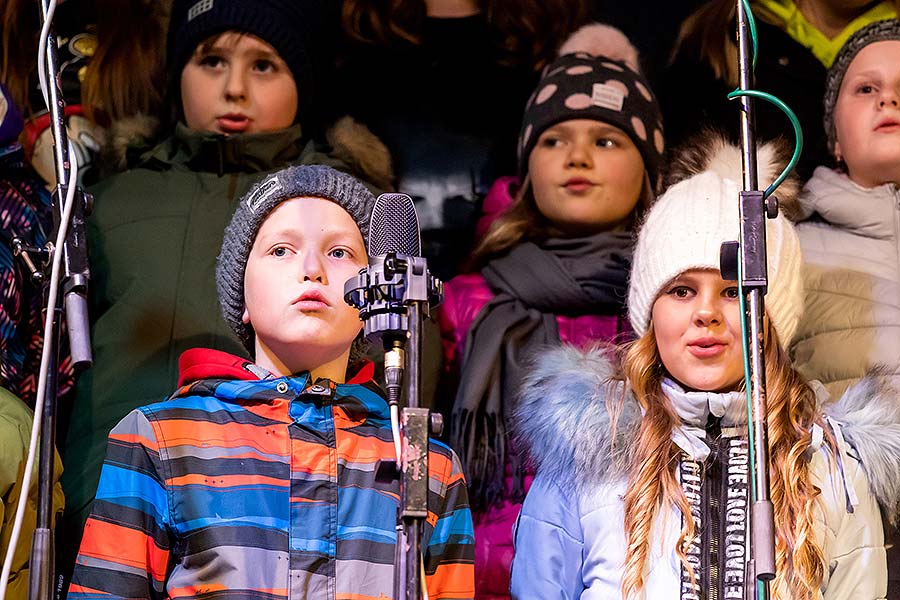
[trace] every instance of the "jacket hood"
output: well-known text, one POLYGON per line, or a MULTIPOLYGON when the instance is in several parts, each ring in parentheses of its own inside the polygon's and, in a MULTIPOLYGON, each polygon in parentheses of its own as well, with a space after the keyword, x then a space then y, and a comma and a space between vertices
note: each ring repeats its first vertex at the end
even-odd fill
POLYGON ((583 351, 568 345, 544 352, 525 380, 514 414, 514 433, 528 450, 530 459, 538 472, 547 474, 569 492, 578 492, 600 483, 618 481, 625 478, 633 449, 630 440, 635 437, 641 418, 640 408, 629 391, 622 402, 623 383, 613 379, 616 371, 610 359, 599 349, 583 351), (619 411, 617 423, 613 428, 613 416, 610 409, 619 411))
POLYGON ((841 172, 825 167, 817 167, 812 178, 807 182, 799 199, 800 215, 801 219, 808 219, 815 216, 831 225, 865 237, 880 239, 889 239, 895 235, 893 227, 897 199, 896 194, 897 187, 891 183, 869 189, 858 185, 841 172))
MULTIPOLYGON (((189 394, 200 395, 206 393, 215 394, 216 387, 221 383, 230 381, 235 382, 269 380, 279 379, 266 369, 254 363, 250 359, 214 349, 206 348, 193 348, 182 353, 179 358, 179 372, 178 389, 172 397, 189 394)), ((364 360, 349 366, 347 383, 338 385, 374 385, 374 363, 364 360)), ((292 378, 299 380, 306 381, 308 374, 304 372, 292 378)))
MULTIPOLYGON (((579 493, 599 484, 615 484, 625 479, 641 417, 640 407, 629 389, 622 399, 622 382, 616 379, 616 370, 607 354, 598 348, 583 351, 569 346, 546 351, 535 365, 525 383, 514 415, 516 436, 527 449, 537 471, 559 482, 563 489, 579 493), (617 424, 614 431, 611 410, 620 410, 617 424)), ((900 478, 897 466, 900 462, 900 402, 888 379, 879 372, 872 372, 851 388, 837 401, 823 403, 823 413, 840 427, 844 437, 865 469, 871 490, 894 522, 900 514, 900 478)))
POLYGON ((856 453, 866 472, 871 490, 889 517, 892 523, 896 524, 900 515, 900 429, 900 399, 896 390, 891 386, 889 376, 879 371, 874 371, 849 388, 836 402, 826 402, 822 408, 826 415, 838 423, 845 438, 856 453))

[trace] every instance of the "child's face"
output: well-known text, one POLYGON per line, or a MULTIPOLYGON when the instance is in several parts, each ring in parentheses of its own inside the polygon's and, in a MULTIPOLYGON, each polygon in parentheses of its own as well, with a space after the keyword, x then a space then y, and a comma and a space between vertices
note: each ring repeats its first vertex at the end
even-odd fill
POLYGON ((860 51, 851 63, 844 77, 835 107, 835 126, 836 134, 835 155, 845 161, 850 179, 865 187, 873 187, 889 182, 900 183, 900 41, 883 41, 868 45, 860 51))
POLYGON ((662 292, 653 305, 651 317, 661 360, 669 375, 689 390, 708 391, 730 391, 736 388, 743 375, 743 355, 737 282, 723 280, 718 271, 694 269, 684 272, 663 288, 662 292))
POLYGON ((313 369, 349 354, 350 346, 362 327, 358 311, 343 301, 344 283, 367 265, 367 256, 361 233, 349 213, 335 203, 321 198, 304 197, 283 201, 264 221, 255 240, 247 262, 244 285, 246 306, 242 320, 254 327, 257 362, 273 370, 266 360, 277 359, 291 373, 313 369))
POLYGON ((557 124, 543 131, 529 157, 528 171, 538 210, 556 226, 575 235, 613 229, 625 224, 640 198, 645 178, 645 169, 640 153, 627 134, 615 126, 589 119, 576 119, 557 124))
POLYGON ((225 134, 270 132, 287 128, 293 124, 298 110, 298 93, 292 73, 286 64, 271 45, 252 35, 226 31, 209 45, 200 43, 181 73, 181 96, 186 125, 191 129, 225 134))

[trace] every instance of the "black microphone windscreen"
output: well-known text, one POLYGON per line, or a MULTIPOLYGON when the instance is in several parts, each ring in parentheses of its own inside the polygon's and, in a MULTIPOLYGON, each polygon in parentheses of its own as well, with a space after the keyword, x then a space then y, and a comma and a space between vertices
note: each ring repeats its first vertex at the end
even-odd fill
POLYGON ((399 193, 385 193, 378 197, 374 206, 370 221, 368 250, 370 256, 379 256, 392 252, 416 257, 421 256, 421 243, 418 219, 413 201, 408 195, 399 193))

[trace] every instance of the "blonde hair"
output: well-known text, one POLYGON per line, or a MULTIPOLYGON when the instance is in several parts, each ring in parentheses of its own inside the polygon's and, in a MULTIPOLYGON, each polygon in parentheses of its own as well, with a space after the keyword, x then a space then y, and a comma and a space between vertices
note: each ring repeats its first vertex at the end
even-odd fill
MULTIPOLYGON (((776 577, 773 587, 773 598, 801 600, 815 598, 825 573, 824 555, 814 539, 816 499, 822 491, 811 482, 807 453, 811 444, 811 426, 822 423, 816 408, 815 393, 791 365, 788 355, 779 343, 773 327, 767 323, 765 330, 765 358, 767 383, 769 467, 771 499, 774 505, 776 529, 776 577)), ((696 534, 688 502, 676 474, 680 451, 672 440, 672 432, 681 422, 662 390, 662 381, 665 375, 651 322, 648 332, 625 349, 622 371, 644 413, 629 470, 628 488, 624 496, 625 508, 626 557, 622 581, 623 598, 637 596, 644 585, 643 576, 650 550, 652 526, 659 511, 675 506, 685 516, 676 551, 681 562, 693 579, 694 573, 687 560, 687 548, 696 534)), ((826 441, 836 453, 833 440, 828 436, 826 441)))

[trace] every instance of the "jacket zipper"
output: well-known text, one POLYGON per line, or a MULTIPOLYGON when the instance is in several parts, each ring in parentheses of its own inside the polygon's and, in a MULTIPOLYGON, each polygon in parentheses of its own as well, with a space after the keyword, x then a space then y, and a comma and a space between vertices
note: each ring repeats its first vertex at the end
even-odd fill
POLYGON ((706 466, 707 472, 705 491, 706 525, 705 532, 707 536, 705 547, 708 563, 707 574, 707 600, 718 600, 720 584, 720 550, 722 519, 722 473, 720 445, 721 439, 719 422, 718 418, 708 430, 708 444, 711 450, 706 466))

